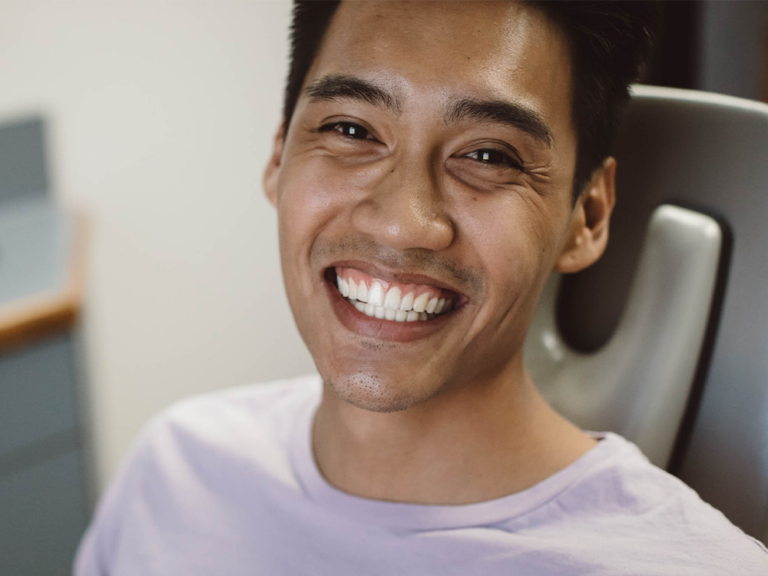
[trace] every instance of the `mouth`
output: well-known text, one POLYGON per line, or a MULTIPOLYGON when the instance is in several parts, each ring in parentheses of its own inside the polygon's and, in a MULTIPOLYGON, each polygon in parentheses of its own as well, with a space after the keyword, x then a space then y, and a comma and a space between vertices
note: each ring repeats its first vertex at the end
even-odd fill
POLYGON ((458 292, 450 289, 436 281, 424 276, 395 274, 383 274, 366 266, 339 265, 326 268, 324 275, 336 313, 342 323, 355 332, 382 339, 408 341, 428 335, 441 327, 466 304, 467 298, 458 292))
POLYGON ((337 290, 359 311, 370 317, 398 322, 430 321, 451 311, 459 297, 457 293, 426 284, 405 284, 372 277, 354 268, 334 267, 337 290))

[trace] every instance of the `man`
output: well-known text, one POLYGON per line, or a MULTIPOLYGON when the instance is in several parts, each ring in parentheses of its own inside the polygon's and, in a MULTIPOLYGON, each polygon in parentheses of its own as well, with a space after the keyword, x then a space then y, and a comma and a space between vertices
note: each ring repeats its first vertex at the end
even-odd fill
POLYGON ((522 343, 543 285, 550 271, 576 272, 597 261, 606 246, 614 193, 615 160, 608 155, 620 110, 648 52, 654 7, 636 3, 372 2, 297 3, 284 121, 265 174, 265 192, 278 213, 283 274, 294 317, 320 375, 218 393, 180 403, 156 419, 144 432, 129 462, 99 508, 77 556, 76 574, 355 574, 560 574, 768 574, 767 552, 676 479, 649 464, 632 444, 611 433, 585 433, 556 413, 541 399, 522 362, 522 343))

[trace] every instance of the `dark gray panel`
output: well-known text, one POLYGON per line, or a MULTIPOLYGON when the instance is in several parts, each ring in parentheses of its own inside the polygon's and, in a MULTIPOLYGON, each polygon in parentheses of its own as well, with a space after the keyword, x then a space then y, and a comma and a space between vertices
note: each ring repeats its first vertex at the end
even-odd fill
POLYGON ((62 576, 71 574, 74 555, 87 521, 79 451, 72 451, 37 466, 0 479, 0 574, 19 576, 62 576))
POLYGON ((748 98, 759 99, 763 96, 765 42, 768 23, 768 3, 763 0, 741 0, 736 2, 717 0, 709 0, 702 3, 702 17, 699 38, 700 49, 698 89, 748 98))
POLYGON ((720 218, 734 235, 720 321, 703 387, 698 413, 678 471, 680 477, 747 532, 764 540, 768 532, 768 106, 739 107, 713 102, 693 102, 680 98, 636 97, 632 104, 615 152, 618 159, 618 200, 607 253, 593 268, 575 276, 562 289, 559 311, 563 334, 583 349, 596 347, 612 334, 624 305, 638 258, 644 230, 653 209, 661 203, 680 204, 720 218))
POLYGON ((0 356, 0 456, 76 427, 76 417, 74 395, 71 338, 69 334, 43 341, 31 348, 0 356))
POLYGON ((33 195, 45 196, 48 186, 44 140, 44 124, 41 118, 29 118, 5 124, 0 125, 0 209, 3 202, 9 199, 33 195))

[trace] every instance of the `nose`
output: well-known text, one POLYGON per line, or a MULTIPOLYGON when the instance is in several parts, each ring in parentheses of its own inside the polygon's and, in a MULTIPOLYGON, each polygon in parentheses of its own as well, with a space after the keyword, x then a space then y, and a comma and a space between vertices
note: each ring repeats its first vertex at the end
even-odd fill
POLYGON ((448 248, 453 242, 455 233, 454 224, 446 212, 445 199, 439 188, 436 175, 429 159, 413 159, 406 162, 398 162, 394 168, 390 167, 371 187, 364 199, 352 211, 352 223, 357 231, 370 235, 377 241, 399 250, 421 248, 436 251, 448 248))

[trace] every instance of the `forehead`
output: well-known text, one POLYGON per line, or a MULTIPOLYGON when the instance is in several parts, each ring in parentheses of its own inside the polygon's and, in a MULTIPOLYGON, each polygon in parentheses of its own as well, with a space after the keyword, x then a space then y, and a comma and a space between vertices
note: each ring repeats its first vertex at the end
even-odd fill
POLYGON ((306 82, 327 74, 346 74, 384 82, 404 97, 405 102, 446 99, 454 96, 503 99, 525 104, 538 111, 552 124, 570 128, 571 64, 567 41, 561 29, 540 11, 522 2, 506 1, 375 1, 342 2, 330 25, 306 82))

